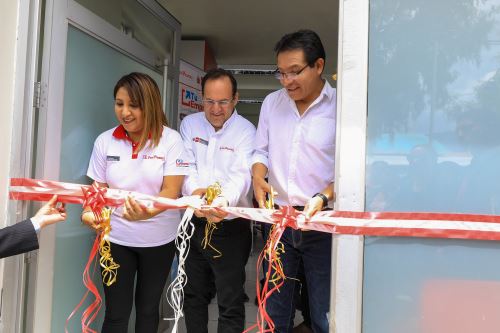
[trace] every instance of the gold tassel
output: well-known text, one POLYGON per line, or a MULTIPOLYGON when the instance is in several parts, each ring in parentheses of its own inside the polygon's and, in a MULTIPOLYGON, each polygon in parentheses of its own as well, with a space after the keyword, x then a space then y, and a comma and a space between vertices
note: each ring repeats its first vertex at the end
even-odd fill
POLYGON ((111 246, 109 240, 109 233, 111 230, 110 220, 111 216, 111 210, 108 208, 104 208, 101 215, 101 220, 99 224, 101 229, 101 238, 99 247, 100 259, 100 266, 103 268, 102 273, 103 282, 106 286, 110 286, 116 281, 117 277, 117 271, 120 265, 114 262, 114 260, 111 255, 111 246))
MULTIPOLYGON (((270 243, 267 244, 266 258, 268 263, 272 263, 273 269, 273 275, 269 278, 269 282, 277 286, 285 277, 283 274, 283 266, 281 258, 281 254, 285 253, 284 244, 280 241, 276 244, 275 257, 272 261, 272 251, 273 245, 270 243)), ((268 195, 268 200, 265 201, 265 209, 274 209, 274 190, 271 185, 270 192, 268 195)), ((271 235, 275 230, 276 225, 272 224, 270 231, 271 235)))
MULTIPOLYGON (((217 228, 216 223, 207 220, 205 227, 205 235, 202 242, 203 249, 210 248, 217 253, 212 258, 218 258, 222 256, 221 252, 211 245, 211 239, 214 232, 217 228)), ((221 183, 217 182, 213 185, 208 186, 205 196, 206 201, 207 205, 211 205, 214 199, 222 194, 222 189, 220 184, 221 183)))
POLYGON ((266 209, 274 209, 274 190, 272 186, 270 188, 270 193, 268 195, 268 200, 266 200, 264 204, 266 209))

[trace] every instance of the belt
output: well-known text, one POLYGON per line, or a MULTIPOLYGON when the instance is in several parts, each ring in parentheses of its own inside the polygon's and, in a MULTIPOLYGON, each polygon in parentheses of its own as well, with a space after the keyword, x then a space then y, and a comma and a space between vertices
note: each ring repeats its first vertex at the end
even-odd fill
MULTIPOLYGON (((292 206, 295 210, 302 211, 303 211, 305 206, 292 206)), ((280 206, 276 204, 274 205, 274 209, 279 210, 280 208, 280 206)))
MULTIPOLYGON (((294 209, 298 211, 303 211, 305 207, 306 206, 293 206, 294 209)), ((326 207, 325 207, 321 210, 323 211, 327 211, 332 210, 332 208, 326 207)), ((279 209, 279 206, 275 205, 275 209, 279 209)))

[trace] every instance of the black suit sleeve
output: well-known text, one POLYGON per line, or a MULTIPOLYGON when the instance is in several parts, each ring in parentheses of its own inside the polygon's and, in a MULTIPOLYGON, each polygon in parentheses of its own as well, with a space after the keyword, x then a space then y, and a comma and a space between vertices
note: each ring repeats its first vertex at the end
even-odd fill
POLYGON ((0 229, 0 258, 6 257, 26 252, 36 249, 39 247, 37 235, 32 223, 30 219, 28 219, 7 227, 0 229))

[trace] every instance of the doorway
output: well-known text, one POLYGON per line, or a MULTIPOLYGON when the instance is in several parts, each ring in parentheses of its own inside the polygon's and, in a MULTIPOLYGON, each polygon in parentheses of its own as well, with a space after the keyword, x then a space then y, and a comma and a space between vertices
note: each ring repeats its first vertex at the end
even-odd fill
MULTIPOLYGON (((35 177, 85 184, 89 182, 85 175, 94 141, 99 134, 117 125, 113 110, 113 87, 117 80, 125 74, 135 71, 147 73, 156 81, 162 92, 167 117, 171 122, 177 118, 173 107, 176 103, 179 59, 176 46, 180 33, 180 23, 154 1, 114 0, 105 2, 90 0, 48 0, 44 2, 43 53, 41 70, 42 100, 36 130, 35 177)), ((24 324, 24 332, 62 332, 66 319, 85 293, 85 288, 82 283, 82 271, 87 260, 94 234, 80 224, 81 205, 68 205, 68 217, 66 223, 44 231, 40 236, 40 250, 27 268, 31 273, 26 282, 27 296, 19 322, 24 324)), ((69 323, 69 331, 80 331, 80 322, 78 314, 69 323)), ((103 318, 97 318, 94 326, 98 328, 103 318)), ((96 274, 96 283, 100 277, 96 274)))

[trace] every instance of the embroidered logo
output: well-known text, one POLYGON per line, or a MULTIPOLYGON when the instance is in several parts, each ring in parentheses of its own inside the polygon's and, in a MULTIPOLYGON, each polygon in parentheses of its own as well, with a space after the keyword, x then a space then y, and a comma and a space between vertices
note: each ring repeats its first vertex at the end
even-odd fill
POLYGON ((185 162, 181 159, 177 159, 176 162, 176 167, 189 167, 190 163, 189 162, 185 162))
POLYGON ((220 145, 219 150, 227 150, 233 152, 234 152, 234 148, 233 147, 221 146, 220 145))
POLYGON ((193 142, 198 143, 200 143, 208 146, 209 142, 206 140, 199 137, 195 137, 191 140, 193 140, 193 142))
POLYGON ((163 160, 164 162, 165 158, 164 156, 152 155, 144 155, 141 157, 145 160, 155 159, 156 160, 163 160))
POLYGON ((120 156, 117 156, 107 155, 106 160, 109 161, 120 161, 120 156))

